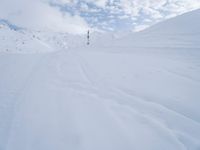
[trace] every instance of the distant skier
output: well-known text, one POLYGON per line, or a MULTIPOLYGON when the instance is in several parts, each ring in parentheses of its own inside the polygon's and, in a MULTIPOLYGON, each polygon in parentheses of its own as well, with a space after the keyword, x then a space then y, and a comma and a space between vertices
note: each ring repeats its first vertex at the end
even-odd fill
POLYGON ((90 43, 90 31, 88 29, 87 34, 87 45, 91 44, 90 43))

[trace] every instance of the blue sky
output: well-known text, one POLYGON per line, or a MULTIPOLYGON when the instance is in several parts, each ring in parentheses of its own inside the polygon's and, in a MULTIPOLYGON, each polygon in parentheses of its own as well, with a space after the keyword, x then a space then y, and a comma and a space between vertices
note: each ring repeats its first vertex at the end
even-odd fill
POLYGON ((138 0, 52 0, 49 2, 52 6, 60 8, 62 12, 70 13, 72 15, 78 15, 82 17, 88 23, 90 27, 97 27, 98 29, 109 30, 113 31, 116 30, 130 30, 128 29, 136 30, 140 30, 139 27, 143 28, 156 23, 163 20, 170 18, 194 9, 200 8, 200 0, 142 0, 144 1, 138 0))
POLYGON ((98 6, 93 3, 91 3, 83 1, 76 1, 78 2, 74 5, 58 3, 54 2, 50 2, 50 5, 54 7, 58 7, 62 13, 69 13, 73 16, 74 15, 78 15, 82 17, 88 23, 91 28, 97 28, 103 30, 114 30, 116 29, 121 30, 129 28, 133 27, 132 26, 133 21, 129 18, 131 17, 127 15, 121 10, 119 10, 114 13, 109 9, 109 3, 108 6, 105 8, 103 8, 98 6))
POLYGON ((75 33, 84 32, 89 28, 96 30, 112 31, 127 30, 138 31, 158 22, 181 14, 192 10, 200 8, 200 0, 133 0, 0 0, 1 3, 0 8, 0 19, 5 19, 15 24, 29 28, 38 29, 47 29, 59 31, 63 31, 75 33))

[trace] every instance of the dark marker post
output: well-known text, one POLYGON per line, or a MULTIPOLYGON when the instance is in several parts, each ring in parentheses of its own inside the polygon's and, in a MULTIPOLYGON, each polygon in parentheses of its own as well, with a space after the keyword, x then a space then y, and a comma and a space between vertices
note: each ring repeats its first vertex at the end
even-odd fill
POLYGON ((88 29, 87 36, 87 45, 91 44, 90 43, 90 33, 88 29))

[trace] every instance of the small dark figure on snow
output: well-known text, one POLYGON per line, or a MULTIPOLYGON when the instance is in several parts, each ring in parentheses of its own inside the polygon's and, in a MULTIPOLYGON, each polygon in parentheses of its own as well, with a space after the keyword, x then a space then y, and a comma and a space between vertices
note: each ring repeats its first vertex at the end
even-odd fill
POLYGON ((87 36, 87 45, 91 44, 90 43, 90 33, 88 29, 87 36))

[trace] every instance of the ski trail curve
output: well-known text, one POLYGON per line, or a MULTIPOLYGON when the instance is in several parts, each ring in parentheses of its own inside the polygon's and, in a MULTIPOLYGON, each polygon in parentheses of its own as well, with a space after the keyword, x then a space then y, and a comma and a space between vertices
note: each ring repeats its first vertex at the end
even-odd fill
MULTIPOLYGON (((159 105, 151 105, 147 102, 138 100, 138 97, 131 96, 117 89, 101 78, 78 53, 62 51, 50 54, 41 61, 39 67, 36 67, 36 71, 30 78, 26 88, 24 90, 24 94, 20 96, 20 104, 17 108, 16 114, 7 144, 6 150, 19 150, 23 149, 36 150, 41 150, 45 149, 52 150, 58 149, 63 150, 67 148, 73 150, 120 150, 124 149, 129 150, 137 149, 148 150, 160 149, 164 147, 173 150, 186 150, 187 148, 176 134, 176 130, 183 134, 182 130, 177 130, 171 122, 167 119, 167 124, 162 119, 163 116, 175 119, 179 118, 184 124, 185 120, 169 110, 164 109, 159 105), (139 143, 142 140, 146 145, 139 143), (162 110, 163 114, 159 115, 162 110), (141 139, 144 137, 148 139, 141 139)), ((194 124, 195 128, 199 126, 194 124)))

